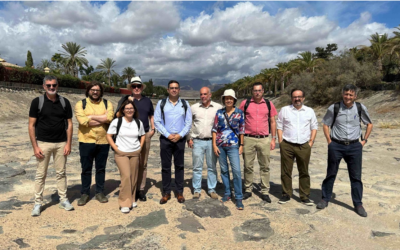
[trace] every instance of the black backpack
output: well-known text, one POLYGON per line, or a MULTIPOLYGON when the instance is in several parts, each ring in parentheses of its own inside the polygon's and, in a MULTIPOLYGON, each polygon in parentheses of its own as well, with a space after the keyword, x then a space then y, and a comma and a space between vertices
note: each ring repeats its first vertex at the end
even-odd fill
MULTIPOLYGON (((117 125, 117 129, 116 134, 112 137, 115 144, 116 142, 116 140, 120 130, 121 124, 122 126, 122 121, 123 117, 116 118, 118 119, 117 125)), ((135 121, 137 125, 138 129, 139 132, 140 130, 140 123, 139 119, 134 118, 135 121)), ((138 137, 138 138, 140 142, 141 136, 138 137)), ((113 147, 112 150, 114 151, 113 147)))
MULTIPOLYGON (((336 119, 340 109, 340 102, 336 102, 334 105, 334 109, 333 120, 331 125, 330 127, 332 132, 332 127, 334 126, 336 119)), ((362 110, 361 103, 357 102, 355 102, 357 109, 359 117, 360 128, 361 130, 361 120, 362 110)), ((361 140, 363 137, 361 132, 361 134, 361 140)))
MULTIPOLYGON (((163 98, 160 105, 161 111, 161 115, 165 125, 165 120, 164 109, 167 99, 168 98, 164 98, 164 100, 163 98)), ((180 99, 182 103, 182 105, 185 111, 185 116, 186 118, 186 114, 188 107, 186 101, 184 99, 180 99)))
MULTIPOLYGON (((269 100, 264 98, 266 104, 268 108, 269 113, 268 114, 268 120, 269 130, 269 134, 271 134, 271 126, 270 122, 271 112, 271 105, 269 100)), ((246 111, 250 103, 252 98, 248 98, 246 101, 244 108, 244 116, 246 115, 246 111)))

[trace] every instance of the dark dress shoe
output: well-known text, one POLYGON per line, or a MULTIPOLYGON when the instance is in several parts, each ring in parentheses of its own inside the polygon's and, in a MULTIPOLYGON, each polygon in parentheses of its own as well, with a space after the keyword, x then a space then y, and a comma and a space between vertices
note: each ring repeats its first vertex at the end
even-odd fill
POLYGON ((160 200, 160 204, 163 204, 167 203, 170 198, 171 198, 171 194, 164 194, 162 198, 160 200))
POLYGON ((99 193, 95 195, 96 199, 101 203, 106 203, 108 202, 108 198, 102 193, 99 193))
POLYGON ((180 203, 184 203, 185 201, 185 197, 184 199, 183 193, 178 193, 177 198, 178 202, 180 203))
POLYGON ((141 201, 147 201, 147 198, 145 194, 144 190, 140 190, 137 194, 137 199, 141 201))
POLYGON ((266 202, 271 203, 271 199, 270 199, 269 195, 263 195, 262 194, 261 199, 266 202))
POLYGON ((78 206, 82 206, 86 204, 89 200, 90 196, 89 198, 89 195, 85 194, 82 194, 82 195, 78 201, 78 206))

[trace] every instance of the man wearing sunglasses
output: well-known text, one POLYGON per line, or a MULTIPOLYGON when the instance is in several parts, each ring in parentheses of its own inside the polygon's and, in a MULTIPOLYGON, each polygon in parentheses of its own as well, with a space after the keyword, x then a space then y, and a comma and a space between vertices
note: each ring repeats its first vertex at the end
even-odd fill
POLYGON ((96 82, 88 85, 86 91, 86 98, 78 102, 75 106, 75 115, 79 124, 78 136, 81 167, 82 167, 81 178, 82 185, 81 192, 81 197, 78 201, 78 206, 84 206, 89 200, 92 177, 93 161, 95 162, 96 199, 101 203, 106 203, 108 200, 104 193, 104 188, 107 159, 110 146, 109 145, 106 136, 109 125, 113 118, 113 108, 112 103, 103 98, 104 89, 100 83, 96 82))
POLYGON ((35 204, 31 214, 33 216, 39 216, 41 212, 41 208, 43 200, 43 194, 49 161, 52 155, 54 163, 54 167, 56 171, 56 177, 58 193, 60 197, 60 202, 59 207, 68 211, 74 210, 67 198, 67 189, 66 166, 67 157, 71 152, 72 130, 72 109, 69 101, 57 94, 58 86, 57 78, 48 74, 43 80, 43 87, 45 91, 44 95, 33 99, 30 107, 29 116, 29 135, 36 158, 38 163, 35 180, 35 204))
POLYGON ((145 188, 147 175, 147 163, 149 154, 150 146, 151 139, 155 132, 154 117, 154 109, 152 101, 148 97, 141 95, 146 86, 142 82, 141 77, 133 77, 130 82, 127 86, 128 89, 132 91, 132 95, 127 95, 121 98, 118 104, 116 112, 116 117, 120 107, 124 101, 128 99, 134 102, 137 109, 139 113, 139 118, 142 122, 145 132, 145 142, 141 151, 139 166, 139 171, 137 185, 137 189, 138 191, 136 195, 139 200, 143 201, 147 200, 144 188, 145 188))

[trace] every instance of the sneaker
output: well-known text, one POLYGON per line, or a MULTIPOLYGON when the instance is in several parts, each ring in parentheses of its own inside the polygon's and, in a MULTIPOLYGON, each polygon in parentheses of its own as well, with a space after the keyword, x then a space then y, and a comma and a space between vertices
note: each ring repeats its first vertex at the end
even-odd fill
POLYGON ((82 206, 86 204, 89 200, 90 197, 88 196, 90 195, 84 194, 83 193, 78 201, 78 206, 82 206))
POLYGON ((271 203, 271 199, 270 199, 269 195, 263 195, 262 194, 261 199, 266 202, 271 203))
POLYGON ((231 198, 229 195, 224 195, 222 199, 221 198, 221 202, 223 202, 223 203, 228 201, 232 199, 231 198))
POLYGON ((97 193, 95 196, 97 200, 101 203, 106 203, 108 202, 108 198, 102 193, 97 193))
POLYGON ((64 209, 67 211, 71 211, 75 209, 74 208, 68 200, 66 200, 64 201, 59 203, 59 208, 64 209))
POLYGON ((283 195, 278 202, 280 204, 284 204, 290 201, 290 197, 286 195, 283 195))
POLYGON ((36 217, 36 216, 40 216, 41 212, 41 205, 39 204, 35 204, 31 214, 31 216, 36 217))
POLYGON ((302 200, 301 202, 306 205, 309 206, 313 206, 314 204, 314 202, 313 201, 309 199, 304 199, 306 200, 302 200))
POLYGON ((200 197, 200 193, 196 192, 194 193, 192 198, 195 199, 199 199, 200 197))
POLYGON ((210 195, 211 198, 214 199, 218 199, 218 195, 214 192, 211 192, 210 195))
POLYGON ((136 202, 133 202, 132 204, 132 208, 134 208, 138 206, 136 202))
POLYGON ((145 192, 144 190, 140 190, 137 194, 137 199, 141 201, 147 201, 147 196, 146 198, 145 192))
POLYGON ((130 212, 130 208, 128 207, 123 207, 120 209, 122 213, 129 213, 130 212))
POLYGON ((357 214, 363 217, 367 217, 367 213, 362 205, 360 205, 356 207, 355 210, 357 214))
POLYGON ((316 205, 317 209, 324 209, 328 206, 328 202, 322 199, 317 205, 317 207, 316 205))
POLYGON ((236 202, 236 206, 238 210, 243 210, 244 208, 244 206, 241 199, 237 199, 236 202))
POLYGON ((250 192, 244 192, 243 195, 243 200, 245 200, 251 197, 252 195, 252 193, 250 192))

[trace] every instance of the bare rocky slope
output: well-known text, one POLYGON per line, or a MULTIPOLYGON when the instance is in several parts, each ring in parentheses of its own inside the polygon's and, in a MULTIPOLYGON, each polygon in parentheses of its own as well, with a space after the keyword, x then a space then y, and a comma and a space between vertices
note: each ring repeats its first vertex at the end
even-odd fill
MULTIPOLYGON (((199 201, 192 200, 192 165, 191 150, 187 149, 185 157, 185 183, 184 194, 188 201, 181 205, 173 197, 165 206, 158 203, 161 196, 161 173, 158 134, 152 138, 152 143, 146 187, 148 202, 138 202, 138 207, 125 215, 119 211, 117 202, 119 181, 119 173, 110 150, 106 176, 106 193, 110 202, 102 205, 93 199, 84 207, 77 207, 77 200, 80 195, 80 168, 77 135, 77 123, 74 117, 74 131, 72 152, 68 159, 67 169, 69 190, 68 196, 76 210, 69 212, 59 209, 54 170, 50 164, 44 193, 45 203, 41 217, 34 218, 29 215, 33 205, 33 190, 36 166, 28 136, 28 111, 31 100, 40 94, 31 92, 0 92, 0 185, 0 249, 163 249, 400 249, 400 203, 398 193, 400 185, 400 162, 399 97, 393 92, 376 92, 362 101, 369 109, 375 126, 370 139, 363 152, 364 205, 368 213, 368 218, 359 217, 353 210, 350 194, 350 185, 345 163, 341 163, 334 189, 334 198, 327 209, 321 211, 301 204, 298 197, 298 172, 294 169, 293 176, 294 198, 284 206, 277 203, 281 193, 279 145, 271 154, 271 204, 263 202, 259 197, 259 167, 255 162, 254 196, 244 202, 245 210, 236 211, 234 203, 222 204, 209 198, 206 193, 206 171, 203 171, 203 191, 199 201)), ((312 153, 310 166, 311 182, 311 197, 314 201, 319 202, 321 182, 325 176, 327 152, 326 142, 320 128, 312 153)), ((67 98, 74 104, 84 96, 66 93, 67 98)), ((316 107, 316 112, 320 121, 327 107, 316 107)), ((222 196, 224 187, 218 176, 217 193, 222 196)), ((105 97, 115 104, 119 97, 105 97)), ((281 106, 279 98, 273 102, 281 106)))

